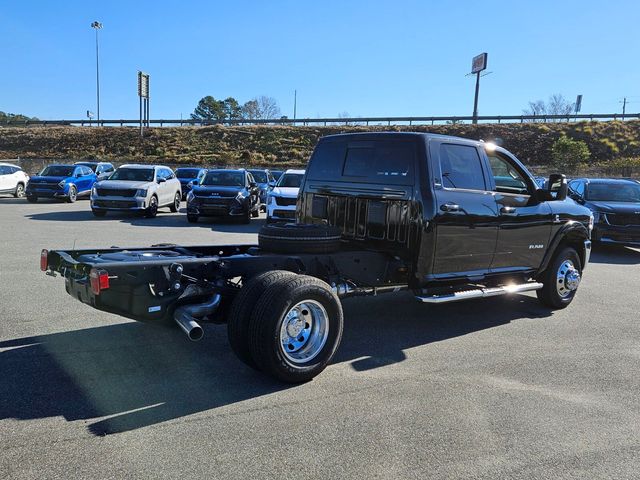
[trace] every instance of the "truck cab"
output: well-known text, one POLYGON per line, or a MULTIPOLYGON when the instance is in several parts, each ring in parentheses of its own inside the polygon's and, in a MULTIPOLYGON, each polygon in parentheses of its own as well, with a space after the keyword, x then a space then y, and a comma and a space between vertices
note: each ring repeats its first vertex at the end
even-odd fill
POLYGON ((490 143, 433 134, 411 133, 366 133, 334 135, 321 139, 312 156, 301 190, 298 212, 299 223, 324 224, 340 228, 345 242, 360 248, 383 250, 408 260, 411 286, 417 288, 449 282, 453 280, 476 281, 508 275, 531 276, 545 266, 552 246, 560 241, 560 229, 574 229, 582 232, 572 241, 584 265, 589 253, 588 237, 590 212, 566 198, 566 193, 559 197, 539 187, 532 176, 517 158, 505 149, 490 143))

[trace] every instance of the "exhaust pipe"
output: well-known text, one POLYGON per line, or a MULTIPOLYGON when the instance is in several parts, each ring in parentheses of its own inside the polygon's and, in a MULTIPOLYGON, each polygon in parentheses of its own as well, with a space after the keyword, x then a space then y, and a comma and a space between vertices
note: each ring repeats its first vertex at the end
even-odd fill
POLYGON ((197 320, 214 313, 217 309, 220 303, 221 298, 220 294, 216 294, 208 301, 203 303, 190 305, 184 305, 176 309, 174 313, 174 320, 187 335, 190 340, 195 341, 202 339, 204 332, 197 320))

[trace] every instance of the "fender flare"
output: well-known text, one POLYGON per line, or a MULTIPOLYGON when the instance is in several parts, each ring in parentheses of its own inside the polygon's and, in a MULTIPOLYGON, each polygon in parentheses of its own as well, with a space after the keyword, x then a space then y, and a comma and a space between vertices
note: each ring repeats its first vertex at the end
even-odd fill
MULTIPOLYGON (((570 220, 559 229, 556 233, 545 255, 538 271, 541 272, 546 269, 554 256, 560 245, 568 239, 571 243, 579 242, 582 243, 590 238, 589 231, 580 221, 570 220)), ((578 253, 584 266, 585 260, 585 252, 579 250, 578 253)))

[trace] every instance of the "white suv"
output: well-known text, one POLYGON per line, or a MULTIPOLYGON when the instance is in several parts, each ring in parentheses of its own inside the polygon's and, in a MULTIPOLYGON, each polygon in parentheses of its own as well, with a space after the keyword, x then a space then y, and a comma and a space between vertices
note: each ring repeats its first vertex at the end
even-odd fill
POLYGON ((95 183, 91 193, 91 208, 94 215, 100 217, 106 215, 107 211, 126 211, 141 212, 151 218, 156 217, 158 208, 169 207, 172 212, 178 212, 182 195, 180 182, 170 168, 164 166, 144 165, 122 165, 107 179, 95 183))
POLYGON ((29 180, 29 176, 18 166, 6 163, 0 163, 0 193, 3 194, 8 193, 13 195, 17 198, 21 198, 25 196, 25 190, 29 180))
POLYGON ((267 223, 282 221, 288 222, 295 221, 296 206, 297 198, 300 186, 306 170, 288 169, 279 179, 274 188, 267 194, 267 223))

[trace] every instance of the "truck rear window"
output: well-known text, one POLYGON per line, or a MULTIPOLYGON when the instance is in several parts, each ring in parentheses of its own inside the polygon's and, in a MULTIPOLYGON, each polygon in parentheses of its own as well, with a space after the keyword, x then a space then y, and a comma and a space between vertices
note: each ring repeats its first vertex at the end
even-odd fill
POLYGON ((389 183, 409 185, 413 183, 415 156, 415 146, 413 142, 390 140, 374 141, 328 142, 319 144, 315 151, 309 166, 308 177, 313 180, 332 180, 369 183, 389 183))

